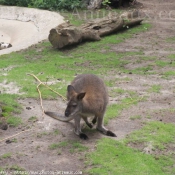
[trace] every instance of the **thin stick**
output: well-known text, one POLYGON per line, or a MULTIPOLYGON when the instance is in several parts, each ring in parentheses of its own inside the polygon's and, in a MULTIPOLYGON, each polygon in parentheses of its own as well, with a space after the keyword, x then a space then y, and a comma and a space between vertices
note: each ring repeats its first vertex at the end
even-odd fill
POLYGON ((42 116, 44 119, 44 109, 42 101, 42 97, 41 93, 39 89, 39 87, 41 84, 41 83, 37 86, 37 90, 39 94, 40 99, 40 103, 42 111, 42 116))
POLYGON ((59 96, 66 102, 67 102, 66 98, 54 90, 49 87, 49 86, 42 82, 33 74, 27 74, 34 77, 39 83, 43 85, 47 88, 51 90, 51 91, 55 93, 59 96))
POLYGON ((9 139, 19 135, 25 132, 27 132, 33 129, 27 129, 29 130, 22 131, 14 135, 8 137, 4 139, 0 140, 0 142, 2 142, 9 139))

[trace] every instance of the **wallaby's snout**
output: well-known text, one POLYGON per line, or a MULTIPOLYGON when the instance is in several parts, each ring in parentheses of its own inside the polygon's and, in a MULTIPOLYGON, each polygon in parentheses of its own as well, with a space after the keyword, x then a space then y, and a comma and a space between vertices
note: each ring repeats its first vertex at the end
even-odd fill
POLYGON ((67 111, 65 111, 65 116, 68 117, 69 116, 69 112, 67 111))

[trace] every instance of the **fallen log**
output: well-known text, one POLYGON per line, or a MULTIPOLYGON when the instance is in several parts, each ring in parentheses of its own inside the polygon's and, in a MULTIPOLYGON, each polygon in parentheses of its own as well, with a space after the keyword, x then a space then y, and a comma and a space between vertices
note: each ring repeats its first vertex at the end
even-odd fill
POLYGON ((124 13, 120 15, 108 15, 107 17, 99 19, 96 19, 80 26, 78 27, 74 26, 68 22, 58 25, 57 27, 50 30, 50 33, 48 38, 53 47, 58 49, 63 48, 67 46, 75 44, 80 43, 87 40, 96 41, 100 40, 103 36, 111 34, 139 24, 144 20, 142 19, 141 18, 140 20, 138 11, 133 11, 135 12, 130 12, 124 13))

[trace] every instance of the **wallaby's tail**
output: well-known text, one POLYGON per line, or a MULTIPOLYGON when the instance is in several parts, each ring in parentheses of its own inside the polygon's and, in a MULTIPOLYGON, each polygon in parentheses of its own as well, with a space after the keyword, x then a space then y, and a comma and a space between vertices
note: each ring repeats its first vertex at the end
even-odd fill
POLYGON ((73 116, 67 117, 63 115, 59 114, 55 112, 53 112, 45 111, 45 114, 55 119, 60 121, 67 122, 73 119, 75 117, 73 116))

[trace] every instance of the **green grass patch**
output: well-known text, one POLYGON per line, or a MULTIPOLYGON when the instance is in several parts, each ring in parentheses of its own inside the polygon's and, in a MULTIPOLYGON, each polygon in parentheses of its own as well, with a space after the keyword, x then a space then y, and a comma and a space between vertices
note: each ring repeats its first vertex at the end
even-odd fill
POLYGON ((171 67, 175 66, 175 62, 169 61, 159 61, 161 60, 155 62, 157 66, 162 67, 170 66, 168 67, 172 66, 171 67))
POLYGON ((144 56, 139 56, 139 60, 150 61, 156 60, 157 57, 155 56, 146 56, 142 55, 144 56))
POLYGON ((49 144, 49 149, 54 150, 58 148, 59 148, 59 143, 54 143, 50 145, 49 144))
POLYGON ((21 106, 18 104, 17 100, 16 100, 18 96, 17 95, 7 94, 0 94, 0 102, 2 109, 2 115, 5 117, 7 117, 11 115, 11 113, 19 114, 21 110, 21 106))
POLYGON ((161 85, 152 85, 151 88, 148 89, 148 92, 159 93, 160 93, 161 87, 161 85))
POLYGON ((170 54, 172 55, 168 55, 168 58, 172 60, 175 60, 175 54, 170 54))
POLYGON ((2 155, 1 154, 0 159, 4 159, 11 158, 12 154, 13 153, 6 153, 2 155))
POLYGON ((175 71, 171 70, 169 71, 167 71, 162 74, 163 79, 164 78, 168 78, 173 77, 175 76, 175 71))
POLYGON ((68 142, 67 141, 63 141, 59 143, 54 143, 49 146, 49 149, 54 150, 62 147, 66 147, 68 144, 68 142))
POLYGON ((131 116, 130 119, 133 120, 139 119, 143 118, 139 115, 134 115, 136 116, 131 116))
POLYGON ((175 164, 175 160, 173 157, 174 154, 170 151, 165 154, 161 154, 156 155, 152 154, 148 154, 141 152, 137 147, 133 148, 127 146, 134 142, 133 146, 139 144, 137 145, 143 144, 143 148, 147 146, 150 142, 152 145, 154 150, 158 149, 159 150, 163 150, 168 148, 168 144, 175 143, 175 124, 167 124, 160 122, 153 121, 148 123, 141 129, 133 132, 124 139, 125 140, 117 141, 110 138, 104 138, 99 140, 96 146, 96 151, 89 153, 88 152, 86 156, 88 168, 87 173, 95 175, 102 174, 107 175, 112 174, 135 175, 156 174, 163 175, 174 174, 175 170, 173 166, 175 164))
POLYGON ((45 131, 43 132, 36 133, 38 134, 36 135, 38 139, 39 138, 43 138, 41 137, 50 135, 50 133, 45 131))
POLYGON ((133 105, 135 105, 140 101, 146 100, 143 98, 141 98, 136 95, 133 96, 129 97, 131 98, 126 98, 122 99, 120 103, 116 104, 109 105, 107 108, 104 119, 104 123, 105 125, 108 124, 109 120, 114 118, 118 116, 119 116, 119 114, 123 111, 121 110, 126 109, 133 105))
POLYGON ((26 170, 18 165, 13 165, 9 167, 9 170, 14 171, 22 171, 26 172, 26 170))
POLYGON ((56 128, 53 132, 54 135, 59 135, 60 133, 61 132, 57 129, 56 128))
POLYGON ((73 142, 71 145, 71 147, 70 152, 73 153, 78 151, 79 152, 83 152, 88 150, 88 147, 83 145, 79 142, 73 142))
POLYGON ((121 174, 124 175, 143 175, 148 174, 152 175, 155 174, 164 175, 169 173, 165 173, 165 167, 173 166, 174 162, 170 157, 160 156, 157 160, 154 156, 142 153, 137 150, 128 147, 118 141, 108 138, 103 138, 97 143, 96 150, 94 152, 87 154, 88 163, 86 164, 90 165, 90 168, 88 169, 88 173, 94 175, 102 175, 100 174, 107 175, 121 174))
POLYGON ((10 172, 10 175, 12 172, 12 175, 15 170, 16 172, 19 171, 17 174, 28 174, 24 168, 20 167, 21 166, 14 164, 16 165, 8 165, 4 167, 1 168, 0 166, 0 170, 10 172))
POLYGON ((160 122, 153 121, 155 122, 150 122, 146 124, 143 128, 139 130, 134 132, 127 137, 126 142, 129 143, 129 142, 136 143, 141 143, 147 145, 147 143, 152 143, 152 146, 156 149, 162 150, 166 148, 166 144, 171 143, 175 143, 175 125, 173 124, 167 124, 160 122))
POLYGON ((34 122, 38 121, 38 118, 35 116, 33 116, 29 118, 28 121, 30 122, 34 122))
POLYGON ((49 149, 54 150, 58 150, 60 148, 65 149, 69 149, 70 153, 73 153, 79 151, 77 152, 82 152, 87 150, 88 148, 89 147, 85 146, 81 143, 77 141, 63 141, 59 143, 54 143, 49 146, 49 149))
POLYGON ((169 42, 175 42, 175 37, 170 37, 172 38, 167 38, 166 41, 169 42))
POLYGON ((16 143, 19 141, 15 138, 13 138, 12 137, 11 142, 16 143))
POLYGON ((113 89, 112 92, 122 95, 120 94, 123 94, 127 92, 123 89, 119 88, 115 89, 113 89))
POLYGON ((55 135, 55 136, 60 134, 60 131, 58 129, 54 129, 54 130, 50 132, 45 132, 47 131, 37 133, 37 138, 42 138, 44 136, 50 136, 55 135))
POLYGON ((153 65, 146 65, 148 66, 140 67, 130 70, 131 69, 126 69, 122 71, 125 73, 130 73, 134 74, 147 75, 155 74, 153 67, 153 65))
POLYGON ((3 174, 1 175, 5 175, 4 168, 0 167, 0 172, 3 174))
POLYGON ((20 125, 21 123, 22 125, 22 119, 19 117, 17 117, 11 116, 7 118, 7 123, 11 126, 16 127, 20 125))

